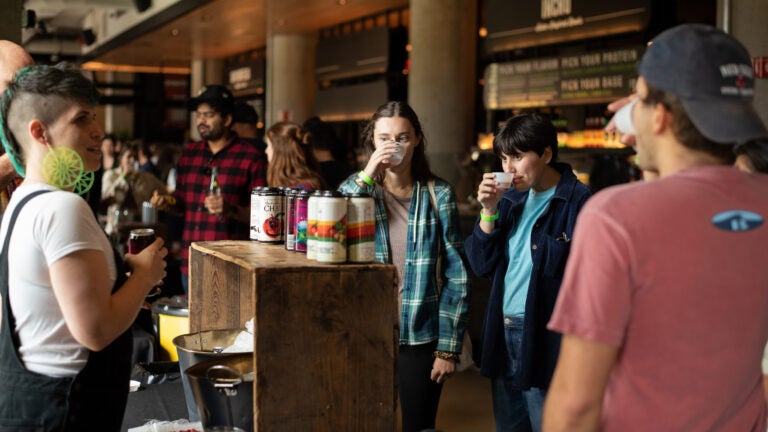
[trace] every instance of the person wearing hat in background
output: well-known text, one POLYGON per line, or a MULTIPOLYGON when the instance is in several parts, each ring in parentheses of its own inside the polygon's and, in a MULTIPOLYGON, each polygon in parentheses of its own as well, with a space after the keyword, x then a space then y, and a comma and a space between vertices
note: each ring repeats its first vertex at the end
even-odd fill
POLYGON ((306 120, 302 127, 307 133, 307 139, 310 147, 315 159, 319 165, 320 172, 326 184, 333 188, 337 187, 348 177, 353 173, 354 169, 346 162, 346 158, 344 146, 337 137, 332 126, 319 118, 315 116, 306 120))
POLYGON ((624 431, 691 430, 766 431, 766 409, 760 365, 768 333, 768 277, 764 252, 768 239, 768 176, 747 174, 733 168, 735 145, 766 135, 766 130, 752 104, 754 80, 750 55, 738 41, 714 27, 690 24, 666 30, 652 41, 638 66, 637 99, 630 116, 636 133, 636 148, 640 169, 659 172, 659 179, 607 188, 588 201, 578 219, 565 276, 549 328, 563 333, 560 354, 544 410, 544 431, 620 430, 624 431))
POLYGON ((259 117, 253 106, 245 102, 237 101, 234 106, 231 130, 236 133, 241 138, 250 142, 263 152, 265 151, 266 145, 264 141, 259 137, 258 128, 259 117))
POLYGON ((233 120, 234 98, 228 89, 220 84, 203 87, 197 97, 188 100, 188 109, 193 112, 197 129, 203 140, 186 145, 183 151, 176 168, 176 187, 171 196, 162 190, 157 190, 150 202, 158 209, 183 214, 183 220, 181 269, 184 291, 188 292, 188 263, 187 250, 192 242, 249 238, 250 208, 251 191, 254 187, 266 185, 266 162, 264 153, 252 143, 243 139, 230 130, 233 120), (218 169, 218 182, 221 190, 220 195, 208 194, 213 169, 218 169))

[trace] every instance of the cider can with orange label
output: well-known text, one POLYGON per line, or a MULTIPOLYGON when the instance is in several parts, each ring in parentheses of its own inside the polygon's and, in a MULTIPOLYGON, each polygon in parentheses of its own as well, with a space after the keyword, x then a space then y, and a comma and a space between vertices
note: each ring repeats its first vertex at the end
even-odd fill
POLYGON ((347 195, 347 247, 348 261, 361 263, 364 262, 371 262, 375 260, 375 237, 374 200, 370 195, 363 193, 352 193, 347 195))
POLYGON ((320 190, 316 190, 308 197, 307 216, 307 226, 306 249, 307 259, 311 259, 316 260, 316 244, 318 227, 317 214, 319 203, 323 196, 324 191, 320 190))
POLYGON ((316 220, 317 228, 315 240, 315 245, 316 261, 326 263, 342 263, 346 261, 347 257, 346 239, 347 235, 347 204, 346 199, 342 193, 335 191, 324 191, 323 196, 318 199, 317 208, 317 218, 316 220))

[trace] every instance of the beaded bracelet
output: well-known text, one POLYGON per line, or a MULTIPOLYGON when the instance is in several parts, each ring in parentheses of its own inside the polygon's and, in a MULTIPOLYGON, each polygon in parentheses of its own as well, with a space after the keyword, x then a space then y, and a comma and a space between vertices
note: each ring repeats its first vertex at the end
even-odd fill
POLYGON ((370 186, 374 186, 374 180, 363 170, 362 170, 357 174, 359 178, 363 180, 364 183, 370 186))
POLYGON ((496 221, 499 217, 499 213, 498 209, 497 209, 494 215, 490 216, 485 215, 481 209, 480 216, 481 221, 488 222, 492 222, 496 221))
POLYGON ((459 361, 459 356, 457 353, 441 351, 437 350, 439 351, 434 351, 433 356, 433 358, 440 358, 440 359, 453 361, 458 363, 459 361))

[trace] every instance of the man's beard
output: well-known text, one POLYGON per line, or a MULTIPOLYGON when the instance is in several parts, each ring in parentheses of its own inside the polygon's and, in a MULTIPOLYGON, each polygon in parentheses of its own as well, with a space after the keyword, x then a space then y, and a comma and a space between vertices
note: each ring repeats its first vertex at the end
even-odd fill
POLYGON ((201 137, 206 140, 213 141, 217 141, 224 137, 226 133, 225 128, 221 127, 211 127, 207 133, 201 133, 201 137))

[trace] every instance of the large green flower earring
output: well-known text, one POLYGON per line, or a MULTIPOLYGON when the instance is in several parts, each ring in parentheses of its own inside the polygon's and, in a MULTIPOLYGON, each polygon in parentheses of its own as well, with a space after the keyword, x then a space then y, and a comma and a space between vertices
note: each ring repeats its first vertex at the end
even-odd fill
POLYGON ((48 183, 60 189, 68 189, 72 188, 75 192, 81 195, 86 193, 92 187, 95 175, 91 172, 85 172, 82 159, 78 153, 70 148, 66 147, 53 147, 46 155, 43 160, 43 173, 44 177, 48 183))
POLYGON ((73 187, 73 191, 81 196, 86 194, 90 190, 93 185, 95 176, 93 171, 85 171, 80 177, 73 187))

